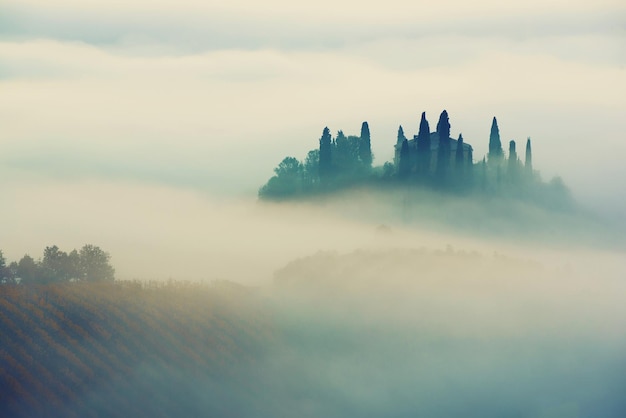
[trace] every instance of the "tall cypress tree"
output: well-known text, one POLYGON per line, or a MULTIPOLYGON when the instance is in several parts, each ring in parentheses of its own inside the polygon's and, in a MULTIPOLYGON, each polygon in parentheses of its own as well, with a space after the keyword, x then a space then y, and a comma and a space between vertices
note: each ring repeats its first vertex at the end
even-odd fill
POLYGON ((332 153, 331 151, 332 158, 332 162, 333 166, 337 173, 344 173, 349 172, 352 167, 352 162, 350 158, 350 145, 348 140, 343 131, 339 130, 333 142, 332 153))
POLYGON ((458 173, 462 173, 463 172, 464 160, 464 141, 462 135, 461 133, 457 141, 457 145, 455 159, 455 166, 458 173))
POLYGON ((402 144, 403 142, 406 138, 404 132, 403 127, 400 125, 398 129, 396 145, 395 144, 394 163, 397 171, 399 168, 400 156, 402 144))
POLYGON ((370 133, 368 124, 366 121, 362 123, 360 139, 359 148, 359 154, 362 161, 366 167, 371 168, 372 162, 372 157, 370 137, 370 133))
POLYGON ((422 176, 426 176, 430 173, 431 153, 430 128, 424 112, 422 112, 417 141, 418 174, 422 176))
POLYGON ((511 140, 509 143, 509 161, 517 161, 518 158, 516 150, 516 144, 514 140, 511 140))
POLYGON ((332 145, 332 140, 330 131, 328 127, 325 127, 322 135, 319 141, 320 145, 319 152, 319 176, 321 181, 323 182, 327 181, 330 175, 332 168, 332 153, 331 149, 332 145))
POLYGON ((451 154, 450 138, 450 125, 447 111, 445 110, 441 113, 437 127, 437 131, 439 144, 438 144, 437 167, 437 177, 440 182, 445 182, 448 172, 451 154))
POLYGON ((398 129, 397 140, 397 145, 398 143, 401 147, 403 141, 407 139, 404 133, 403 127, 400 125, 398 129))
POLYGON ((529 136, 527 139, 525 157, 525 169, 528 175, 532 176, 532 170, 533 172, 532 163, 532 159, 531 140, 529 136))
POLYGON ((498 164, 502 161, 503 157, 503 152, 501 143, 499 130, 497 122, 496 117, 494 117, 492 123, 489 142, 489 147, 488 158, 490 163, 498 164))
POLYGON ((471 146, 471 144, 468 149, 466 167, 466 173, 467 181, 468 185, 473 186, 474 176, 473 152, 473 150, 471 146))
POLYGON ((406 137, 402 142, 399 159, 398 176, 400 179, 404 179, 408 177, 410 173, 411 167, 409 147, 406 137))
POLYGON ((516 150, 516 144, 514 140, 509 141, 509 147, 508 170, 508 174, 509 180, 513 183, 517 182, 517 174, 518 158, 516 150))

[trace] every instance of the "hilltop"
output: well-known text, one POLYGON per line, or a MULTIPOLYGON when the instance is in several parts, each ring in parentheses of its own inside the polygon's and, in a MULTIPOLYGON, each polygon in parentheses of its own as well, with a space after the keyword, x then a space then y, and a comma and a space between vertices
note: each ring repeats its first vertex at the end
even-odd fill
POLYGON ((410 139, 406 137, 403 127, 399 126, 397 137, 394 143, 394 160, 379 166, 373 166, 370 131, 368 122, 362 122, 360 135, 347 135, 341 130, 333 137, 329 128, 325 127, 319 140, 319 147, 308 152, 304 162, 290 156, 284 158, 274 170, 275 174, 259 191, 259 198, 263 200, 291 200, 334 193, 354 188, 392 188, 397 187, 432 190, 447 194, 466 196, 501 197, 518 199, 551 209, 568 210, 576 206, 568 189, 558 176, 545 183, 541 178, 540 172, 533 167, 532 146, 530 136, 526 141, 523 163, 518 153, 516 140, 509 141, 508 154, 503 151, 497 119, 493 118, 489 136, 489 153, 480 160, 475 161, 472 145, 460 134, 457 139, 450 137, 450 124, 446 109, 440 115, 435 132, 431 130, 425 112, 421 115, 419 132, 410 139))

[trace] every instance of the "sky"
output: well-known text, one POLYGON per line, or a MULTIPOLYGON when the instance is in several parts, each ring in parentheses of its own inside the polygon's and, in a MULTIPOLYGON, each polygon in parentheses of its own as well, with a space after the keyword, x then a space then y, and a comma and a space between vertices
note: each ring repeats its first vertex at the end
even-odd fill
POLYGON ((626 5, 621 1, 447 1, 433 2, 394 0, 372 3, 320 0, 315 2, 265 1, 135 0, 131 1, 77 0, 0 0, 0 188, 4 199, 0 215, 8 227, 0 238, 0 247, 14 258, 60 239, 77 248, 87 241, 106 242, 109 231, 133 229, 149 210, 160 211, 159 223, 186 207, 214 207, 229 199, 255 199, 257 191, 285 155, 303 159, 307 151, 317 147, 324 126, 357 135, 363 121, 369 121, 376 166, 391 160, 398 126, 402 125, 408 137, 417 133, 421 111, 426 111, 432 127, 443 109, 449 111, 452 137, 460 133, 473 147, 476 160, 486 154, 491 118, 497 116, 504 145, 514 138, 521 150, 527 137, 532 137, 534 165, 546 180, 559 174, 581 202, 605 215, 626 219, 626 170, 622 161, 626 152, 626 5))

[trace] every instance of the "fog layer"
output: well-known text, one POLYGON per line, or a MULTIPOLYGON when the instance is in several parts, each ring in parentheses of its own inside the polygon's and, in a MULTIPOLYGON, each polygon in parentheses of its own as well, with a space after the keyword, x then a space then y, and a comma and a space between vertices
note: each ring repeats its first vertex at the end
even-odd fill
MULTIPOLYGON (((250 358, 232 359, 225 363, 226 369, 213 376, 197 376, 152 361, 139 365, 131 376, 121 383, 146 409, 168 414, 267 417, 413 417, 622 417, 626 409, 622 391, 626 383, 626 309, 622 301, 626 287, 623 261, 617 264, 586 257, 576 266, 563 266, 553 259, 549 262, 447 249, 395 249, 360 250, 344 253, 324 252, 295 260, 276 272, 274 285, 257 289, 256 295, 271 314, 273 337, 250 358), (590 269, 578 267, 587 262, 590 269)), ((94 405, 97 411, 113 411, 121 400, 118 383, 88 393, 82 401, 94 405)))

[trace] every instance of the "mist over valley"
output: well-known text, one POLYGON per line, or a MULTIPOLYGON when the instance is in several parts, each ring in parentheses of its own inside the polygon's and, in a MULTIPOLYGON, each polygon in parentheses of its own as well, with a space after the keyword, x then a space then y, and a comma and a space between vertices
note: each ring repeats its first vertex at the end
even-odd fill
POLYGON ((385 4, 319 1, 314 3, 233 1, 221 3, 191 0, 148 2, 5 0, 0 19, 0 417, 434 417, 623 418, 626 414, 626 195, 624 166, 626 119, 623 25, 626 10, 622 1, 426 2, 394 0, 385 4))

